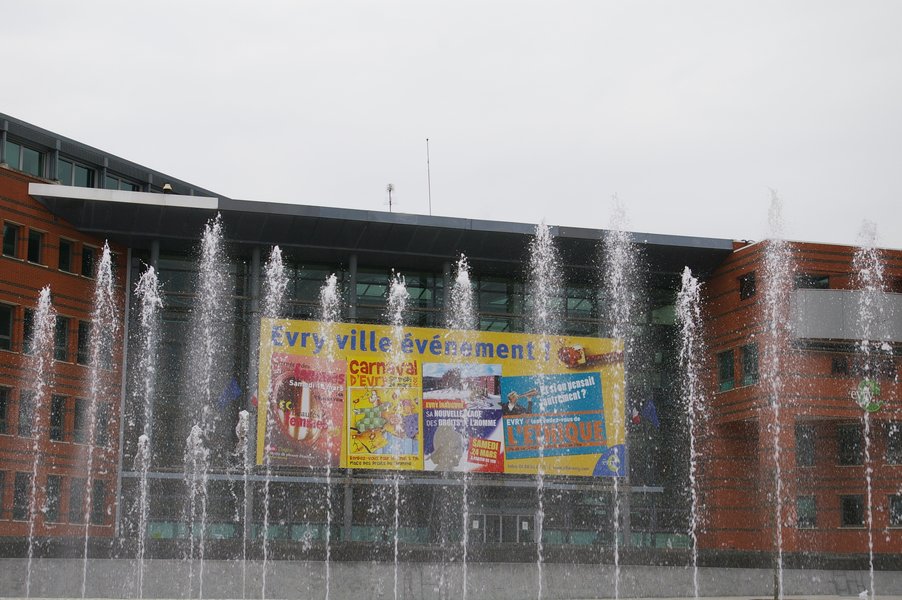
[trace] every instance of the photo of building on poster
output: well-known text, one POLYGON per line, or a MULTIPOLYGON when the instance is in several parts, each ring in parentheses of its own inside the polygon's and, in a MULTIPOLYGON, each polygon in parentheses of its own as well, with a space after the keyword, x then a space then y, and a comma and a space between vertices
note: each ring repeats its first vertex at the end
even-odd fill
POLYGON ((275 353, 272 357, 270 375, 272 383, 264 388, 264 400, 268 409, 268 423, 269 461, 272 466, 335 467, 340 465, 346 362, 342 361, 275 353), (267 398, 265 393, 271 390, 271 397, 267 398))
POLYGON ((361 468, 415 470, 422 470, 422 416, 420 362, 410 361, 397 365, 387 365, 384 361, 352 359, 349 364, 351 384, 365 382, 370 385, 347 387, 347 421, 348 427, 347 468, 361 468))
POLYGON ((501 427, 501 384, 502 366, 497 364, 459 363, 425 363, 423 370, 424 471, 504 472, 504 452, 501 427))

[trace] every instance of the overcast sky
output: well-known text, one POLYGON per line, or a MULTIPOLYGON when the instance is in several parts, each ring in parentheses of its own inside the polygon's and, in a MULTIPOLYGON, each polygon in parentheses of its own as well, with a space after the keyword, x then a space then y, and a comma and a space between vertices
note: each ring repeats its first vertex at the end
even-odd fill
POLYGON ((788 238, 839 243, 855 243, 863 218, 877 222, 881 246, 902 248, 902 1, 527 2, 523 1, 297 2, 59 2, 0 0, 5 61, 0 74, 0 111, 234 198, 388 211, 386 185, 393 183, 398 212, 428 214, 425 138, 431 138, 432 214, 604 228, 609 225, 613 194, 625 204, 632 230, 741 239, 766 238, 771 188, 781 196, 788 238))

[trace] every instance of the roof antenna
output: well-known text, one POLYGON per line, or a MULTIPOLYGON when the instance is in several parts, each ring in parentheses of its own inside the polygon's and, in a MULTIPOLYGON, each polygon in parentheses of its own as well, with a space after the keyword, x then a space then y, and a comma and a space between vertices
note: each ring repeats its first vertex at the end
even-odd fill
POLYGON ((431 176, 430 165, 429 142, 429 138, 426 138, 426 147, 427 169, 427 183, 428 203, 429 215, 432 215, 431 188, 431 176))
POLYGON ((386 190, 388 194, 388 201, 387 203, 389 207, 389 212, 392 212, 392 208, 393 204, 392 194, 394 190, 394 186, 391 182, 386 186, 386 190))

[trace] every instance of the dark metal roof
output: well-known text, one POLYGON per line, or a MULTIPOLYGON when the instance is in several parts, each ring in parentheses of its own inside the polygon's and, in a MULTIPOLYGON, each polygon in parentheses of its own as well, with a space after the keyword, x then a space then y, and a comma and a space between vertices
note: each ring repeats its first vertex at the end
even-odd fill
MULTIPOLYGON (((285 251, 301 258, 306 263, 344 264, 350 254, 357 254, 361 263, 407 269, 440 271, 445 262, 455 260, 462 252, 480 271, 520 275, 536 228, 531 224, 262 202, 221 198, 206 198, 90 189, 32 183, 30 193, 54 213, 84 231, 139 249, 149 247, 152 240, 160 240, 163 247, 184 249, 195 245, 205 222, 221 213, 229 243, 239 246, 268 246, 277 244, 285 251)), ((707 273, 732 252, 732 241, 724 239, 633 233, 632 238, 642 249, 648 270, 676 274, 686 265, 699 274, 707 273)), ((605 230, 551 226, 567 270, 595 269, 601 240, 609 233, 605 230)))

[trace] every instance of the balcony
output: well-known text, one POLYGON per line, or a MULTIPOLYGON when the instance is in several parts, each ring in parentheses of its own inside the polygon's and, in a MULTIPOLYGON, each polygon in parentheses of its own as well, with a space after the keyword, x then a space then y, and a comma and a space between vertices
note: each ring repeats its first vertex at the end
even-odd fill
POLYGON ((851 290, 798 289, 794 293, 791 303, 791 326, 793 338, 800 340, 821 340, 854 341, 869 337, 873 340, 881 340, 893 343, 902 343, 902 294, 894 293, 884 293, 880 295, 882 311, 874 311, 882 315, 881 319, 870 327, 871 335, 866 336, 859 318, 859 306, 863 292, 851 290))

